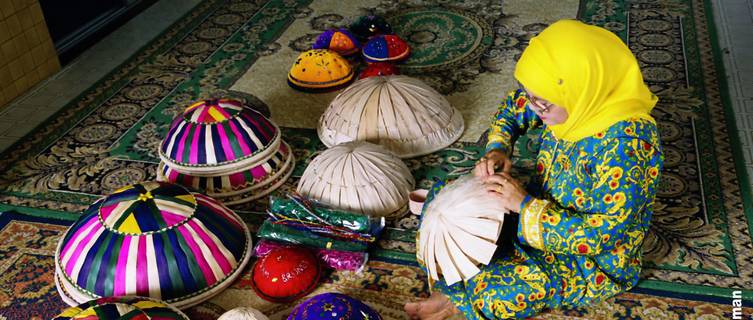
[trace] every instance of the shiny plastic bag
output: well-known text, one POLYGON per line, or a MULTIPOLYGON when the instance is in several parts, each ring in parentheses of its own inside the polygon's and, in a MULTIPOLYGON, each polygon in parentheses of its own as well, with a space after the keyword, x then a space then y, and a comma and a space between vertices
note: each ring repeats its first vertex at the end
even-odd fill
POLYGON ((322 227, 326 226, 330 230, 334 230, 340 233, 352 233, 362 235, 369 235, 373 237, 377 237, 384 227, 385 221, 383 217, 370 217, 362 214, 333 209, 319 203, 310 200, 298 194, 293 193, 284 198, 272 196, 270 200, 269 214, 277 220, 281 221, 285 220, 298 223, 302 225, 309 225, 322 227))
MULTIPOLYGON (((316 255, 330 268, 341 271, 358 271, 362 269, 368 260, 368 253, 364 252, 356 252, 336 250, 315 248, 316 255)), ((264 239, 260 239, 255 247, 254 254, 258 257, 263 257, 276 248, 295 246, 291 244, 264 239)))
POLYGON ((367 251, 367 245, 365 242, 354 240, 343 240, 315 234, 305 229, 292 227, 277 223, 269 219, 264 221, 258 232, 258 236, 264 239, 274 240, 307 246, 316 248, 349 251, 367 251))

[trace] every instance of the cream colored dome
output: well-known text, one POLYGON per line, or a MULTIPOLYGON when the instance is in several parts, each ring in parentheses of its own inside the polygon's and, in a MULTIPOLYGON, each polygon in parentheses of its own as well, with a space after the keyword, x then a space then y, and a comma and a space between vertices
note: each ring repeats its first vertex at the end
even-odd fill
POLYGON ((314 158, 303 173, 297 188, 298 192, 305 196, 336 208, 376 216, 382 216, 390 218, 401 216, 407 212, 408 194, 413 189, 415 182, 413 177, 407 166, 396 156, 381 146, 361 141, 339 144, 323 152, 314 158))
POLYGON ((357 81, 338 95, 331 103, 319 120, 318 134, 322 142, 329 147, 348 141, 367 141, 382 145, 402 158, 414 157, 430 153, 448 146, 458 139, 463 132, 464 126, 462 116, 444 97, 419 79, 398 75, 365 78, 357 81))
POLYGON ((257 310, 253 308, 249 307, 237 307, 239 308, 232 309, 221 315, 217 320, 270 320, 264 314, 257 310))

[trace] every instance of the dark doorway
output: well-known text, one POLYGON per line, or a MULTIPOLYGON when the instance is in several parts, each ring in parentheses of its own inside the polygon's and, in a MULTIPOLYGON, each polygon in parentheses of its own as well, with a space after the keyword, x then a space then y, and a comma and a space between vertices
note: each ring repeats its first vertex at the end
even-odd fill
POLYGON ((65 65, 92 45, 120 26, 152 4, 157 0, 69 0, 65 1, 55 0, 39 0, 42 8, 51 37, 57 51, 61 64, 65 65))

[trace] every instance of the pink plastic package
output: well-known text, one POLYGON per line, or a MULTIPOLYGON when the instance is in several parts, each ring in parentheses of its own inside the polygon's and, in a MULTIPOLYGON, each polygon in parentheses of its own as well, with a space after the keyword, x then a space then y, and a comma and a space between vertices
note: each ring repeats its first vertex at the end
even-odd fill
MULTIPOLYGON (((340 271, 360 271, 365 265, 368 259, 368 253, 364 252, 356 252, 336 250, 312 248, 320 259, 330 268, 340 271)), ((276 248, 287 247, 292 247, 293 245, 264 239, 260 239, 254 249, 254 252, 257 257, 263 257, 276 248)))

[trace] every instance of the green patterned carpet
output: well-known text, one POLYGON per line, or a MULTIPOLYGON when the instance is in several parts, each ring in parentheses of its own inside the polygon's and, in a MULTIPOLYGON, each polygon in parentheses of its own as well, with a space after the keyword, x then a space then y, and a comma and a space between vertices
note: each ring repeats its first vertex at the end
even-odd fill
MULTIPOLYGON (((434 180, 466 174, 483 150, 483 133, 500 97, 513 87, 512 72, 515 61, 531 37, 548 24, 562 18, 575 18, 606 27, 621 36, 638 57, 648 83, 661 100, 653 115, 658 119, 665 153, 665 165, 651 231, 644 245, 644 274, 636 293, 727 303, 733 289, 742 289, 746 299, 753 299, 753 256, 751 199, 746 180, 725 89, 708 3, 698 0, 627 1, 623 0, 519 1, 307 1, 303 0, 241 1, 206 0, 141 51, 0 157, 0 211, 12 210, 37 217, 71 220, 97 197, 128 184, 155 178, 158 145, 172 118, 192 101, 217 96, 235 97, 253 105, 283 127, 283 138, 294 147, 297 163, 294 177, 281 190, 292 190, 310 158, 323 148, 314 129, 319 115, 336 93, 308 94, 292 91, 285 83, 285 73, 299 52, 310 46, 318 32, 334 26, 347 26, 350 19, 369 11, 386 16, 413 48, 413 55, 401 72, 420 78, 444 94, 463 114, 468 128, 461 141, 440 152, 406 161, 417 179, 418 187, 429 187, 434 180)), ((394 275, 414 270, 397 289, 401 301, 426 295, 426 287, 414 267, 414 234, 418 221, 411 216, 390 223, 390 228, 371 255, 376 264, 366 274, 394 275)), ((516 173, 521 176, 530 171, 536 147, 535 132, 519 142, 516 152, 516 173)), ((333 274, 330 285, 346 280, 352 286, 393 287, 357 276, 333 274)), ((264 201, 240 208, 252 226, 259 224, 264 201)), ((230 298, 219 296, 223 309, 232 305, 230 298)), ((571 316, 594 317, 588 310, 571 316)), ((628 311, 604 317, 628 317, 628 311)), ((248 293, 241 283, 234 289, 248 293)))

